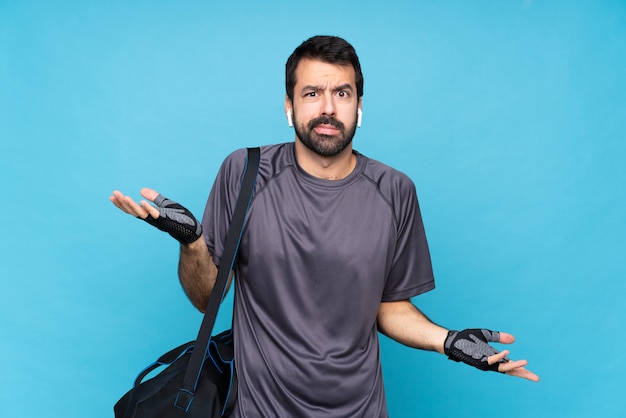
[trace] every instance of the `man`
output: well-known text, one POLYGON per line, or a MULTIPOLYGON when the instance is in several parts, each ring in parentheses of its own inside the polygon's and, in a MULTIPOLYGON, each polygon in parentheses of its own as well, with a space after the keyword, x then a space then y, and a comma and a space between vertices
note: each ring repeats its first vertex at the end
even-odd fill
MULTIPOLYGON (((539 377, 525 369, 526 361, 509 361, 506 350, 498 353, 487 342, 513 343, 512 335, 484 330, 450 331, 431 322, 409 299, 434 288, 430 258, 414 185, 406 175, 354 151, 351 142, 362 116, 363 79, 358 58, 352 46, 339 37, 312 37, 297 48, 287 61, 285 111, 289 124, 295 128, 295 142, 262 147, 259 174, 239 252, 234 308, 235 360, 239 382, 237 403, 232 416, 326 417, 386 417, 387 412, 379 354, 378 331, 408 346, 447 354, 453 360, 535 381, 539 377)), ((190 300, 200 310, 206 307, 214 282, 245 162, 245 150, 236 151, 225 159, 210 194, 201 226, 189 211, 147 188, 140 193, 156 207, 143 200, 139 205, 116 190, 110 199, 117 207, 170 233, 181 242, 179 277, 190 300)))

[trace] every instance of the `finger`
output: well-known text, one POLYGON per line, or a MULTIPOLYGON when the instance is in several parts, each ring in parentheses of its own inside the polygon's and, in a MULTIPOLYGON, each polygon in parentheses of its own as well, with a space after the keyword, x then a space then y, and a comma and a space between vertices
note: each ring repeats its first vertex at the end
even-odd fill
POLYGON ((160 216, 160 213, 158 209, 144 200, 142 200, 141 203, 142 208, 153 218, 156 219, 160 216))
POLYGON ((114 205, 120 209, 122 209, 120 202, 120 198, 121 194, 119 191, 114 191, 110 197, 109 198, 109 199, 114 205))
POLYGON ((512 335, 508 333, 502 332, 499 333, 500 337, 500 343, 509 344, 514 343, 515 339, 516 338, 512 335))
POLYGON ((114 190, 109 198, 116 206, 120 205, 120 201, 123 200, 124 196, 122 193, 116 190, 114 190))
POLYGON ((539 382, 540 380, 539 376, 525 369, 518 369, 515 373, 511 372, 506 374, 511 376, 523 378, 534 382, 539 382))
POLYGON ((540 380, 539 376, 525 368, 528 362, 524 360, 520 360, 513 362, 505 363, 501 363, 499 370, 501 372, 511 376, 518 377, 537 382, 540 380))
POLYGON ((159 194, 159 193, 152 189, 148 188, 145 188, 141 189, 140 194, 145 198, 152 202, 154 202, 154 201, 159 194))
POLYGON ((140 218, 144 219, 148 216, 148 212, 144 209, 131 198, 128 196, 124 196, 123 204, 129 214, 133 215, 140 218))
POLYGON ((499 364, 498 371, 504 373, 511 372, 515 370, 516 369, 525 367, 528 363, 526 360, 518 360, 516 361, 511 361, 499 364))
POLYGON ((487 360, 489 365, 504 361, 508 361, 507 356, 511 353, 507 350, 504 350, 500 352, 491 356, 489 356, 487 360))
POLYGON ((134 202, 130 197, 124 196, 120 191, 114 191, 112 196, 110 198, 111 202, 117 207, 123 211, 134 216, 138 216, 137 215, 133 206, 134 202))

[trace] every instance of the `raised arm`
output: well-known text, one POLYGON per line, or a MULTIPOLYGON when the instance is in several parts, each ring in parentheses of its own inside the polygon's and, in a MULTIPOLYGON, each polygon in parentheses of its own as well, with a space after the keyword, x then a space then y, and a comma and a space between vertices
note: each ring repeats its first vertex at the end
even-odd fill
POLYGON ((450 331, 435 324, 408 300, 392 302, 383 302, 380 306, 377 319, 379 331, 391 338, 405 345, 416 348, 433 351, 448 355, 451 360, 463 362, 484 371, 491 370, 538 382, 540 377, 524 368, 529 363, 525 360, 511 361, 507 358, 509 351, 505 350, 498 352, 488 342, 498 342, 511 345, 515 339, 512 335, 501 332, 494 332, 482 329, 468 329, 461 331, 450 331))
POLYGON ((141 219, 161 230, 167 232, 181 244, 178 272, 180 281, 186 294, 194 306, 201 311, 205 310, 217 276, 217 268, 212 259, 202 236, 202 231, 200 223, 187 209, 175 202, 171 201, 152 189, 145 188, 141 190, 141 196, 149 201, 143 200, 138 204, 131 198, 118 191, 114 191, 110 199, 113 204, 124 212, 141 219), (152 202, 155 206, 151 205, 148 201, 152 202))

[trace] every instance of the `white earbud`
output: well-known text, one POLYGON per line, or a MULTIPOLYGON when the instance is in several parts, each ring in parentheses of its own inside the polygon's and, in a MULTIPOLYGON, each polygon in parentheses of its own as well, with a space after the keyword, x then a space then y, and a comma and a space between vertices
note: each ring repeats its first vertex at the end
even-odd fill
POLYGON ((362 119, 362 111, 359 107, 357 110, 357 127, 359 128, 361 127, 362 119))
POLYGON ((290 109, 286 114, 288 122, 288 126, 291 127, 293 127, 292 112, 290 109))

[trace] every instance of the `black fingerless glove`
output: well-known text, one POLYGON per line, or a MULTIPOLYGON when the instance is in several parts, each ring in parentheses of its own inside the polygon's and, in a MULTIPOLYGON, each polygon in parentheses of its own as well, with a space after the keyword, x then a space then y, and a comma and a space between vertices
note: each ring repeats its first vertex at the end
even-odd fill
MULTIPOLYGON (((499 333, 483 329, 467 329, 462 331, 449 331, 448 336, 445 341, 444 346, 444 352, 452 360, 465 363, 484 371, 498 371, 499 361, 489 366, 487 358, 499 352, 488 344, 490 342, 500 342, 500 337, 499 333)), ((509 360, 505 359, 500 362, 505 362, 509 360)))
POLYGON ((159 208, 160 216, 155 219, 149 214, 144 220, 148 223, 163 231, 168 233, 182 244, 189 244, 196 241, 202 234, 202 230, 201 223, 192 215, 190 211, 181 205, 175 202, 170 200, 159 194, 154 201, 155 205, 159 208))

